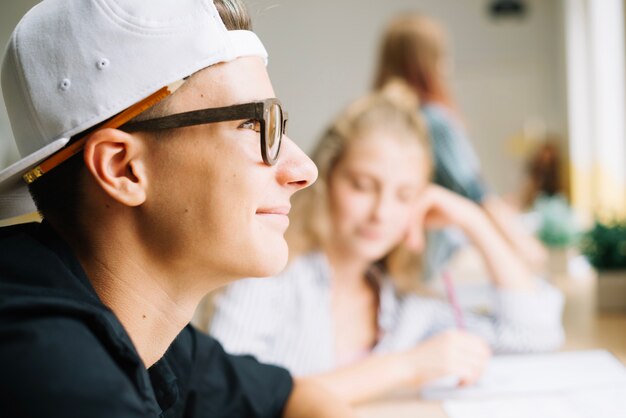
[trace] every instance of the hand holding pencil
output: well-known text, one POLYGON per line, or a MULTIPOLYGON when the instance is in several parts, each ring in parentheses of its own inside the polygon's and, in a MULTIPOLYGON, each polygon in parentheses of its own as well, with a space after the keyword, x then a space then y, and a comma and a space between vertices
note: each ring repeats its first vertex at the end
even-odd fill
POLYGON ((456 293, 455 287, 450 274, 446 269, 442 273, 442 278, 446 292, 447 298, 450 305, 453 310, 457 329, 461 330, 465 330, 465 324, 462 310, 459 303, 456 293))
POLYGON ((453 329, 436 335, 421 343, 407 353, 411 358, 407 364, 411 365, 412 383, 421 386, 438 381, 454 381, 454 385, 470 385, 476 382, 482 375, 491 356, 491 351, 488 345, 482 338, 464 331, 453 329))

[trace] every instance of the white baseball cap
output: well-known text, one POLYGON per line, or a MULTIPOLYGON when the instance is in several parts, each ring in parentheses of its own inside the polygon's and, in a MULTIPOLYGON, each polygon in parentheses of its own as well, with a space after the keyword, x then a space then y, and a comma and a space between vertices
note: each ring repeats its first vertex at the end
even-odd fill
POLYGON ((14 31, 7 47, 2 65, 2 90, 17 147, 22 158, 0 173, 0 220, 30 213, 36 210, 22 176, 45 159, 65 146, 71 137, 112 117, 166 86, 209 66, 244 56, 259 56, 267 61, 267 52, 254 32, 239 30, 227 31, 212 0, 43 0, 23 17, 14 31))

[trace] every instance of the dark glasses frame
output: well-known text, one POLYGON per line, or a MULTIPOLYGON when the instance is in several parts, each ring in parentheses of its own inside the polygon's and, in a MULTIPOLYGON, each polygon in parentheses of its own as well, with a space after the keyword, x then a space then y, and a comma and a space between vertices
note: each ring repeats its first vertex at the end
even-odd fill
POLYGON ((267 165, 274 165, 278 158, 283 137, 286 133, 288 114, 283 109, 279 99, 275 98, 269 98, 261 101, 216 108, 209 108, 180 113, 157 118, 134 122, 128 122, 118 128, 124 131, 129 132, 162 130, 186 127, 204 124, 245 119, 253 119, 259 121, 261 126, 260 137, 261 152, 263 160, 267 165), (276 107, 280 112, 280 126, 274 126, 274 129, 280 129, 278 137, 273 139, 277 141, 275 153, 271 152, 273 144, 268 143, 271 133, 272 124, 271 120, 272 116, 271 110, 276 107))

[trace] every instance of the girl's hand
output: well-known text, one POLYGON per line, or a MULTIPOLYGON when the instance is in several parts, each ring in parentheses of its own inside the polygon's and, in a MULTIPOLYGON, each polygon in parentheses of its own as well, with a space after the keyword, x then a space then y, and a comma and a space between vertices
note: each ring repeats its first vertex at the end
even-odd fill
POLYGON ((453 376, 458 378, 462 386, 474 384, 481 376, 491 356, 491 350, 482 338, 463 331, 451 330, 437 335, 425 341, 406 353, 408 360, 409 370, 408 383, 412 386, 421 386, 436 379, 453 376))
POLYGON ((414 251, 419 252, 423 249, 425 240, 424 235, 426 229, 437 229, 452 225, 457 226, 464 230, 471 228, 476 220, 485 217, 480 207, 473 202, 440 186, 434 185, 429 185, 422 191, 415 204, 412 221, 410 222, 405 240, 405 244, 414 251))

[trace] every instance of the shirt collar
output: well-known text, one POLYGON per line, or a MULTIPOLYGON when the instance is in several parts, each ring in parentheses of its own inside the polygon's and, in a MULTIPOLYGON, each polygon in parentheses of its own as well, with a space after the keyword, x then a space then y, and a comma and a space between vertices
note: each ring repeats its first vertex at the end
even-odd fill
POLYGON ((390 332, 396 321, 396 316, 399 305, 398 297, 395 286, 391 278, 385 274, 379 281, 379 300, 378 323, 379 328, 382 334, 390 332))
POLYGON ((40 243, 53 251, 56 255, 71 272, 71 277, 59 277, 58 280, 68 280, 66 286, 71 287, 80 292, 82 296, 87 298, 93 307, 91 316, 98 322, 104 325, 110 341, 116 348, 116 354, 125 359, 127 371, 134 379, 145 401, 154 408, 160 407, 162 412, 154 411, 160 414, 173 406, 179 396, 179 392, 176 377, 167 361, 163 358, 149 369, 147 373, 144 365, 139 356, 126 331, 113 312, 102 302, 70 246, 60 237, 49 223, 44 220, 37 229, 37 237, 40 243))
MULTIPOLYGON (((386 333, 390 331, 396 322, 395 319, 399 304, 396 288, 392 280, 387 273, 383 271, 380 267, 374 265, 368 273, 368 278, 376 283, 378 290, 379 303, 378 318, 378 325, 380 334, 379 339, 386 333)), ((309 254, 314 264, 318 266, 319 274, 316 275, 321 284, 330 287, 332 273, 332 269, 327 258, 322 251, 309 254)))
POLYGON ((160 412, 166 411, 172 407, 176 403, 180 396, 177 378, 172 369, 168 361, 163 357, 156 363, 150 367, 148 371, 150 378, 158 404, 162 411, 160 412))

